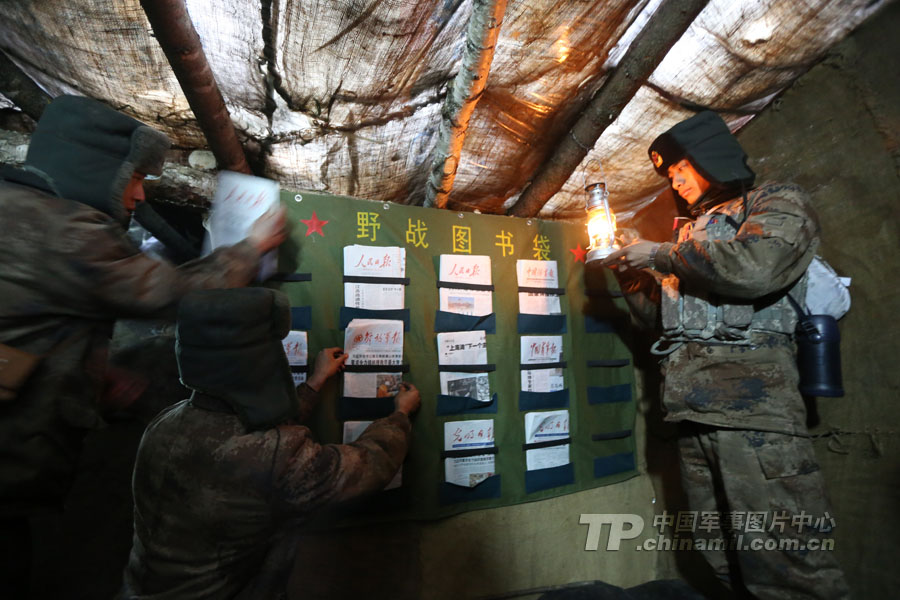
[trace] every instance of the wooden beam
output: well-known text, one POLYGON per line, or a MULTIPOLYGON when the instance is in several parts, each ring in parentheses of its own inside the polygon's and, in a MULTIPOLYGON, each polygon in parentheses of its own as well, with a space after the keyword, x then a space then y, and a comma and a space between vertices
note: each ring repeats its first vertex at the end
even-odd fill
POLYGON ((554 153, 545 161, 507 214, 515 216, 528 217, 537 215, 550 198, 560 190, 603 132, 618 116, 640 87, 644 84, 672 46, 676 43, 706 5, 709 0, 665 0, 634 40, 618 65, 595 95, 569 132, 562 138, 554 153))
POLYGON ((45 107, 49 104, 51 97, 46 93, 8 57, 0 51, 0 79, 3 83, 0 92, 5 96, 34 121, 38 121, 45 107))
POLYGON ((446 97, 442 111, 442 120, 438 140, 434 150, 432 164, 425 192, 424 203, 426 207, 445 208, 458 168, 459 161, 469 122, 486 84, 506 7, 508 0, 475 0, 468 25, 464 57, 460 69, 451 85, 446 97))
POLYGON ((210 68, 197 33, 190 19, 184 0, 140 0, 157 39, 177 78, 192 110, 221 168, 250 174, 250 170, 243 149, 240 144, 223 98, 210 68))

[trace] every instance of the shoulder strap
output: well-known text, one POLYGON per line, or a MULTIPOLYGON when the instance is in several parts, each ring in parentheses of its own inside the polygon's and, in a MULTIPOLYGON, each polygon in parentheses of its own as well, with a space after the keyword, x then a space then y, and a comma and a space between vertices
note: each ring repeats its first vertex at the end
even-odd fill
POLYGON ((810 318, 810 316, 793 297, 789 292, 786 295, 787 299, 798 314, 798 328, 804 333, 806 337, 814 341, 818 342, 822 336, 818 329, 810 318))

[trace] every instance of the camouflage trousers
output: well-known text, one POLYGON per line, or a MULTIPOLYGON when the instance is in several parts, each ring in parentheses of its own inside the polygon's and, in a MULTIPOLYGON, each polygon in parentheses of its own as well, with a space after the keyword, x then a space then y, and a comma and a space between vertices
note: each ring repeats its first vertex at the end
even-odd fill
POLYGON ((833 551, 833 513, 825 496, 823 479, 809 438, 778 433, 719 428, 683 421, 679 441, 682 482, 688 497, 691 513, 698 516, 693 548, 699 549, 722 583, 732 589, 736 596, 778 600, 849 599, 848 588, 833 551))

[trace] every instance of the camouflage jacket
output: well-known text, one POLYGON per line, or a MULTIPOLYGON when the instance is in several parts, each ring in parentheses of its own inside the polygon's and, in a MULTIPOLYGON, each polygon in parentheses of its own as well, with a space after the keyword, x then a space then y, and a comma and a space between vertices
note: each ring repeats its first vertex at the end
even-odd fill
POLYGON ((16 400, 0 405, 0 514, 18 514, 45 506, 57 507, 68 488, 77 461, 81 435, 74 435, 73 429, 85 430, 101 423, 96 405, 105 366, 105 352, 115 318, 173 316, 177 301, 190 290, 247 285, 258 271, 259 252, 246 241, 178 267, 145 256, 127 240, 123 227, 109 216, 86 205, 46 193, 31 187, 0 180, 0 230, 4 231, 0 251, 0 342, 40 356, 63 344, 44 359, 16 400))
POLYGON ((658 272, 619 277, 623 291, 635 317, 645 325, 659 327, 664 339, 674 340, 672 352, 663 360, 664 384, 663 401, 669 421, 689 420, 714 425, 799 434, 806 433, 805 410, 797 386, 798 379, 792 335, 797 316, 784 299, 788 290, 802 291, 804 275, 819 243, 819 223, 804 191, 794 184, 766 184, 749 191, 747 208, 740 197, 712 206, 694 225, 683 230, 677 243, 661 243, 654 262, 658 272), (701 323, 693 330, 683 328, 693 321, 701 323), (719 222, 723 222, 714 235, 709 233, 719 222), (735 232, 723 237, 722 229, 735 232), (693 307, 697 314, 683 311, 693 307))
MULTIPOLYGON (((409 418, 398 412, 372 423, 354 443, 345 445, 319 445, 306 427, 288 423, 265 431, 247 432, 241 422, 222 400, 195 393, 191 400, 183 401, 161 413, 148 427, 141 442, 134 473, 135 525, 134 545, 125 574, 125 598, 179 599, 184 598, 270 598, 272 589, 261 590, 257 577, 273 542, 273 537, 289 520, 306 516, 315 509, 382 489, 397 472, 406 455, 411 428, 409 418)), ((298 389, 302 415, 315 403, 315 392, 305 384, 298 389)))

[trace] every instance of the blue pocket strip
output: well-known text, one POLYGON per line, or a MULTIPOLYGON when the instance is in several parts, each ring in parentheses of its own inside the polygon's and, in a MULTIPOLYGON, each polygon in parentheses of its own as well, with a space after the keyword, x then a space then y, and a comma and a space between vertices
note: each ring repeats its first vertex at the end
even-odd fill
POLYGON ((572 462, 568 464, 544 469, 526 471, 525 476, 525 481, 526 493, 531 493, 542 490, 561 486, 574 483, 575 478, 574 473, 574 466, 572 462))
POLYGON ((588 404, 600 404, 624 402, 628 402, 632 400, 632 391, 630 383, 607 386, 589 386, 587 390, 588 404))
POLYGON ((519 391, 519 410, 523 411, 543 409, 550 409, 567 408, 569 405, 569 393, 567 388, 562 390, 551 392, 533 392, 519 391))
POLYGON ((489 402, 482 402, 473 398, 447 395, 437 395, 437 401, 436 414, 439 416, 466 413, 497 413, 497 394, 494 393, 489 402))
POLYGON ((636 469, 634 455, 632 452, 626 452, 603 457, 594 458, 594 474, 595 478, 600 478, 636 469))
POLYGON ((519 334, 537 333, 550 334, 565 334, 567 330, 566 314, 550 315, 540 315, 519 313, 517 322, 519 334))
POLYGON ((438 310, 435 315, 434 330, 438 332, 470 331, 483 330, 487 333, 492 334, 496 333, 496 318, 494 313, 482 316, 477 316, 465 315, 438 310))
POLYGON ((300 307, 291 307, 291 329, 294 330, 306 331, 311 329, 311 306, 302 306, 300 307))

